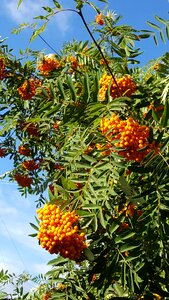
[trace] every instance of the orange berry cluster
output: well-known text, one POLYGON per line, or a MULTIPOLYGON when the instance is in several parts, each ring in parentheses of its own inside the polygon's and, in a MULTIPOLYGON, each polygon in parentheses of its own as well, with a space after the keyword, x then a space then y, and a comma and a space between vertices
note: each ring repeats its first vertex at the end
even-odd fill
POLYGON ((43 295, 43 299, 41 300, 50 300, 51 298, 51 293, 48 292, 43 295))
POLYGON ((38 79, 29 78, 31 79, 27 80, 17 89, 19 94, 23 100, 28 100, 33 99, 31 98, 35 96, 37 87, 41 86, 42 84, 40 80, 38 79))
POLYGON ((44 56, 43 60, 40 62, 37 69, 39 70, 42 75, 47 76, 49 75, 49 73, 61 67, 61 62, 56 59, 54 54, 51 54, 44 56))
POLYGON ((25 187, 29 187, 32 183, 33 182, 32 178, 28 177, 28 175, 20 174, 21 173, 16 173, 14 176, 14 178, 20 186, 25 187))
POLYGON ((7 149, 5 148, 0 148, 0 157, 5 157, 6 155, 7 149))
POLYGON ((21 130, 25 130, 30 136, 37 136, 39 135, 38 128, 37 124, 36 123, 22 122, 17 125, 19 126, 21 130))
POLYGON ((29 171, 37 170, 39 168, 39 164, 34 160, 27 160, 22 163, 22 164, 25 169, 29 171))
MULTIPOLYGON (((107 137, 108 143, 105 148, 109 149, 107 154, 111 152, 112 147, 111 142, 114 140, 119 140, 113 144, 114 146, 125 150, 117 151, 120 156, 124 156, 128 161, 133 160, 137 162, 141 162, 144 157, 152 150, 154 150, 156 155, 159 151, 159 146, 156 146, 154 141, 150 144, 148 140, 150 132, 150 128, 146 126, 141 125, 133 119, 129 118, 126 120, 121 120, 116 114, 112 114, 110 119, 106 118, 101 120, 100 128, 102 132, 107 137), (142 151, 137 151, 142 149, 142 151)), ((102 149, 102 146, 98 145, 97 149, 102 149)))
POLYGON ((5 69, 6 67, 4 58, 0 58, 0 80, 3 80, 6 76, 6 70, 5 69))
POLYGON ((18 153, 25 156, 30 156, 31 155, 31 151, 25 143, 24 145, 22 145, 18 146, 18 153))
MULTIPOLYGON (((160 117, 161 117, 161 113, 162 115, 164 109, 164 105, 160 105, 160 103, 158 103, 156 107, 155 103, 152 102, 147 108, 147 112, 145 113, 144 113, 143 117, 144 115, 144 119, 146 117, 148 112, 152 110, 154 110, 154 111, 158 113, 156 114, 160 117)), ((152 117, 153 116, 148 117, 151 119, 152 117)))
POLYGON ((99 99, 102 101, 106 100, 105 99, 106 92, 110 84, 111 84, 110 89, 110 94, 113 99, 118 98, 116 97, 127 95, 125 96, 131 97, 131 96, 136 90, 136 85, 130 75, 126 75, 120 78, 117 78, 116 80, 116 84, 113 80, 111 75, 104 74, 100 80, 99 82, 101 87, 99 91, 99 99), (118 84, 118 88, 117 86, 118 84))
POLYGON ((53 127, 55 130, 59 130, 59 127, 60 121, 56 121, 53 125, 53 127))
POLYGON ((37 210, 38 218, 41 220, 38 234, 38 238, 41 245, 44 248, 52 254, 55 253, 60 253, 60 255, 66 258, 77 261, 80 257, 83 250, 87 247, 85 243, 85 238, 84 233, 79 233, 78 226, 74 224, 78 222, 79 218, 75 213, 75 211, 69 212, 71 211, 62 212, 59 207, 55 204, 45 204, 44 207, 37 210))
POLYGON ((104 21, 102 17, 102 14, 101 13, 97 15, 96 18, 96 22, 97 24, 102 26, 102 24, 103 26, 105 22, 104 21))
POLYGON ((76 57, 75 56, 71 56, 73 57, 70 57, 71 66, 73 69, 77 69, 78 65, 78 61, 76 57))

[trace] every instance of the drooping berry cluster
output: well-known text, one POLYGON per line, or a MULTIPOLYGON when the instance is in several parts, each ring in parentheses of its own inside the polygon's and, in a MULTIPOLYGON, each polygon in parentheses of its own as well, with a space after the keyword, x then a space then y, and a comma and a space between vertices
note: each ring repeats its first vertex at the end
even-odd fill
POLYGON ((25 160, 22 164, 25 169, 29 171, 37 170, 39 168, 39 164, 34 160, 25 160))
POLYGON ((32 183, 33 182, 32 178, 27 175, 18 173, 17 172, 14 176, 14 178, 20 186, 25 187, 29 187, 32 183))
POLYGON ((3 80, 6 76, 6 70, 5 59, 4 58, 0 58, 0 80, 3 80))
POLYGON ((30 136, 34 136, 35 137, 39 135, 38 125, 36 123, 24 122, 20 122, 19 124, 18 122, 18 127, 22 130, 27 132, 30 136))
POLYGON ((29 100, 33 98, 35 96, 37 88, 41 86, 42 84, 40 80, 39 79, 29 78, 31 79, 27 80, 17 89, 19 94, 23 100, 29 100))
POLYGON ((68 258, 75 261, 79 259, 83 250, 87 247, 85 243, 85 237, 83 232, 79 234, 78 226, 74 224, 77 223, 80 217, 76 215, 74 211, 70 212, 71 211, 62 212, 58 206, 54 204, 45 204, 43 208, 38 209, 37 212, 39 220, 41 220, 40 225, 38 236, 39 241, 42 247, 44 248, 52 254, 55 253, 60 253, 61 256, 68 258))
POLYGON ((61 67, 61 64, 59 60, 57 60, 54 54, 51 54, 44 56, 43 60, 39 62, 37 69, 39 70, 42 75, 47 76, 53 71, 61 67))
POLYGON ((19 146, 18 147, 18 153, 25 156, 30 156, 32 151, 31 152, 31 148, 30 150, 26 144, 24 144, 19 146))
POLYGON ((137 162, 141 162, 144 157, 152 150, 154 150, 154 154, 157 154, 159 151, 159 146, 156 146, 154 141, 150 144, 148 140, 150 132, 150 128, 146 126, 140 124, 130 117, 126 120, 121 120, 116 114, 112 114, 111 118, 103 118, 101 121, 100 128, 102 132, 107 138, 108 142, 106 146, 98 145, 97 148, 105 150, 102 154, 109 154, 112 150, 112 145, 112 141, 114 141, 114 146, 122 149, 118 149, 112 151, 114 151, 118 152, 118 154, 125 157, 128 161, 133 160, 137 162), (114 140, 118 140, 117 142, 114 140))
POLYGON ((113 99, 118 98, 116 97, 127 95, 125 96, 131 97, 131 96, 136 90, 136 85, 130 75, 126 75, 120 78, 117 78, 115 83, 111 75, 104 74, 100 80, 99 82, 101 87, 100 86, 99 95, 99 99, 102 101, 106 100, 105 99, 106 92, 110 84, 110 94, 113 99))
POLYGON ((0 157, 5 157, 7 153, 7 149, 5 148, 0 148, 0 157))

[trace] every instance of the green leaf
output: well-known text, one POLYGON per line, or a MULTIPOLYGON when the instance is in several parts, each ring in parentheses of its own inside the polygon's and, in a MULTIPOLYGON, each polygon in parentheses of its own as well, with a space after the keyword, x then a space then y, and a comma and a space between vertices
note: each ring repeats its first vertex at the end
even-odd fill
POLYGON ((52 295, 52 298, 54 300, 55 299, 58 300, 58 299, 66 299, 67 296, 67 294, 63 293, 63 291, 60 294, 59 292, 55 292, 54 295, 52 295), (62 297, 62 298, 61 297, 62 297), (64 297, 64 298, 63 298, 64 297))
POLYGON ((46 6, 42 6, 42 8, 46 11, 50 13, 53 13, 53 9, 50 7, 46 6))
POLYGON ((124 263, 123 262, 121 275, 122 279, 122 283, 123 287, 125 287, 127 282, 126 277, 126 263, 124 263))
POLYGON ((131 289, 134 293, 134 284, 133 273, 132 269, 129 269, 129 278, 131 289))
POLYGON ((136 273, 137 272, 142 268, 143 268, 143 267, 145 264, 145 262, 138 262, 135 268, 136 273))
POLYGON ((94 261, 94 259, 95 259, 93 254, 89 248, 85 248, 83 252, 86 258, 90 261, 94 261))
POLYGON ((81 216, 79 217, 85 217, 83 218, 88 217, 92 217, 96 214, 82 210, 76 210, 77 215, 81 216))
POLYGON ((163 19, 160 17, 156 15, 155 14, 155 19, 161 23, 162 24, 167 25, 167 22, 163 19))
POLYGON ((54 0, 53 1, 54 5, 55 3, 56 8, 61 9, 62 8, 58 1, 54 0))
POLYGON ((158 47, 158 40, 155 34, 154 33, 153 38, 155 43, 158 47))
POLYGON ((64 101, 66 98, 66 96, 64 91, 62 81, 61 83, 60 79, 57 80, 58 86, 58 88, 60 92, 61 96, 63 99, 64 101))
POLYGON ((83 4, 82 0, 77 0, 76 10, 77 8, 77 10, 81 10, 83 8, 83 4))
POLYGON ((160 202, 160 207, 159 205, 160 210, 162 210, 169 211, 169 207, 161 203, 160 202))
POLYGON ((91 204, 83 206, 83 209, 100 209, 102 208, 98 205, 91 204))
POLYGON ((169 41, 169 26, 166 26, 166 34, 169 41))
POLYGON ((119 227, 121 225, 115 222, 113 222, 109 229, 110 234, 113 234, 119 227))
POLYGON ((37 235, 37 233, 32 233, 34 234, 29 234, 28 236, 32 237, 36 237, 37 235))
POLYGON ((157 122, 159 121, 158 115, 153 109, 152 111, 152 115, 153 119, 157 122))
POLYGON ((33 223, 29 223, 32 228, 38 231, 39 231, 39 228, 35 225, 33 223))
POLYGON ((124 252, 129 251, 135 249, 141 245, 133 245, 129 244, 125 244, 123 245, 119 248, 120 253, 121 252, 124 252))
POLYGON ((121 188, 123 191, 127 196, 131 196, 131 187, 130 186, 123 175, 122 175, 119 180, 120 184, 121 184, 121 188))
POLYGON ((169 125, 169 101, 166 101, 166 102, 163 113, 161 119, 161 126, 163 126, 164 127, 169 125))
POLYGON ((84 84, 83 88, 84 88, 83 100, 86 104, 87 103, 90 97, 90 92, 89 81, 89 77, 87 73, 85 73, 84 76, 84 84))
POLYGON ((59 112, 59 110, 61 106, 60 104, 58 105, 57 105, 50 110, 47 111, 44 115, 44 117, 49 117, 56 113, 58 110, 59 112))
POLYGON ((86 3, 87 3, 99 14, 100 13, 100 9, 95 6, 97 5, 93 5, 95 4, 89 1, 86 1, 86 3))
POLYGON ((113 287, 116 293, 119 297, 122 297, 124 293, 124 291, 121 286, 117 283, 113 284, 113 287))
POLYGON ((161 152, 163 152, 168 145, 169 141, 169 137, 167 138, 166 139, 163 144, 161 148, 161 152))
POLYGON ((77 96, 75 88, 72 80, 70 76, 67 76, 67 82, 72 96, 72 100, 75 101, 77 101, 77 96))
POLYGON ((100 221, 100 222, 104 229, 105 227, 106 229, 106 222, 104 218, 102 209, 100 207, 98 216, 100 221))
POLYGON ((83 154, 82 157, 88 161, 92 163, 96 163, 97 161, 97 160, 90 156, 85 154, 83 154))
POLYGON ((139 289, 140 284, 139 286, 139 283, 143 282, 143 281, 140 276, 136 273, 134 271, 134 281, 139 289))
POLYGON ((164 44, 165 43, 166 43, 163 31, 161 29, 160 32, 160 36, 164 44))
POLYGON ((57 266, 63 265, 65 263, 69 261, 69 259, 66 259, 61 256, 58 256, 58 257, 54 259, 49 261, 48 264, 48 265, 57 266))
POLYGON ((160 29, 161 28, 157 25, 149 21, 147 21, 147 24, 153 28, 159 31, 160 29))
POLYGON ((72 300, 77 300, 77 298, 72 295, 69 295, 69 298, 72 300))
POLYGON ((124 240, 128 239, 132 237, 136 234, 135 232, 127 233, 125 232, 120 235, 117 235, 114 240, 115 242, 115 244, 117 244, 124 240))
POLYGON ((47 25, 47 22, 45 22, 39 29, 35 30, 34 31, 30 39, 30 42, 33 42, 38 35, 42 33, 45 29, 47 25))
POLYGON ((18 3, 17 8, 19 8, 21 4, 23 1, 24 0, 19 0, 18 3))

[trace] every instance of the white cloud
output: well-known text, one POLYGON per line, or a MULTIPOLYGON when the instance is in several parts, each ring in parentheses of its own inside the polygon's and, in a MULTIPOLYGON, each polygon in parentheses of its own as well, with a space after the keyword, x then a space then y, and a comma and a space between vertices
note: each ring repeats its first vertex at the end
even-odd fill
POLYGON ((35 1, 37 2, 30 0, 24 0, 20 7, 17 9, 18 0, 9 0, 7 1, 5 0, 4 3, 6 10, 13 20, 17 22, 18 23, 28 22, 32 22, 33 18, 33 17, 38 16, 41 10, 41 6, 47 6, 49 5, 49 1, 48 0, 41 2, 43 1, 35 1))
MULTIPOLYGON (((33 20, 34 17, 45 14, 45 12, 42 8, 42 6, 50 6, 51 2, 48 0, 42 0, 44 1, 38 0, 34 1, 30 0, 23 0, 23 1, 21 5, 17 10, 17 6, 18 0, 7 0, 9 1, 4 0, 4 5, 3 3, 4 9, 4 13, 6 13, 8 17, 12 18, 15 22, 19 24, 22 23, 27 22, 31 23, 36 21, 38 20, 33 20)), ((58 30, 61 35, 63 36, 69 30, 70 26, 70 20, 72 13, 72 12, 68 11, 70 12, 60 12, 58 13, 52 18, 51 23, 54 24, 55 30, 58 30)))
POLYGON ((62 35, 66 34, 66 33, 70 28, 70 21, 72 14, 72 12, 62 12, 58 13, 55 17, 55 21, 57 25, 58 29, 62 35))
POLYGON ((39 274, 43 274, 47 272, 52 268, 42 263, 34 263, 33 266, 34 271, 39 274))
POLYGON ((8 270, 10 274, 11 273, 20 274, 22 269, 23 272, 24 267, 21 261, 17 260, 15 256, 15 260, 14 261, 11 257, 11 260, 9 257, 7 258, 3 261, 0 261, 0 271, 1 269, 6 270, 8 270))
POLYGON ((18 213, 17 209, 13 207, 9 206, 8 206, 4 203, 0 201, 0 210, 1 212, 2 210, 3 214, 8 215, 17 215, 18 213))

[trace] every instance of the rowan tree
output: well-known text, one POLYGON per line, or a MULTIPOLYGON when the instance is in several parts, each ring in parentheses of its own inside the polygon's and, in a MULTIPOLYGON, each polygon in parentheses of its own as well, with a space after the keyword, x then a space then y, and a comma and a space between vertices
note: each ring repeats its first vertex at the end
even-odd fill
MULTIPOLYGON (((30 59, 23 62, 12 55, 5 44, 1 40, 0 61, 1 145, 0 154, 1 158, 8 157, 13 161, 13 168, 10 173, 10 180, 15 180, 22 195, 33 194, 37 195, 37 225, 31 224, 37 233, 33 234, 41 246, 56 257, 49 262, 53 269, 47 274, 49 284, 43 295, 43 299, 110 299, 120 297, 131 299, 166 299, 169 295, 169 269, 168 264, 169 218, 168 191, 169 187, 168 156, 168 126, 169 102, 168 98, 169 76, 168 53, 142 67, 139 60, 142 39, 153 38, 157 44, 160 37, 163 41, 169 38, 169 23, 156 15, 155 23, 148 22, 152 30, 136 30, 132 26, 119 24, 120 17, 107 10, 101 11, 98 3, 98 7, 87 1, 76 0, 74 8, 68 9, 79 15, 90 36, 90 41, 75 41, 66 43, 59 53, 48 54, 30 50, 30 59), (93 31, 82 13, 84 5, 95 10, 96 17, 93 21, 93 31)), ((32 40, 44 30, 51 18, 62 12, 60 4, 53 0, 54 7, 44 7, 45 15, 37 17, 45 24, 33 31, 32 40)))

